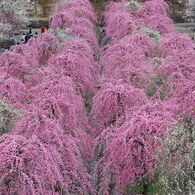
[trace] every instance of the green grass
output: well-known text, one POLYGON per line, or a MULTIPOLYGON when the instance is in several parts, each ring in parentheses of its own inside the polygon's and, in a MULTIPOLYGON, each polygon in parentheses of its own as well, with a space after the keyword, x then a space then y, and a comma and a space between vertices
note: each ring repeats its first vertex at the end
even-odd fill
MULTIPOLYGON (((160 186, 149 184, 148 187, 148 195, 165 195, 164 193, 159 190, 161 190, 160 186)), ((132 192, 132 194, 141 195, 143 191, 143 186, 136 186, 134 187, 133 187, 128 190, 127 191, 125 195, 130 195, 132 192)))

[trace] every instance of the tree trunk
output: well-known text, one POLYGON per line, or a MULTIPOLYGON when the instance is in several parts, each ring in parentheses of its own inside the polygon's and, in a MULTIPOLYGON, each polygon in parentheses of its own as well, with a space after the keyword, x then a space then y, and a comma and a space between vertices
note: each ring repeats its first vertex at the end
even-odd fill
POLYGON ((173 16, 175 16, 175 0, 173 0, 173 16))
POLYGON ((148 195, 148 186, 145 182, 143 185, 143 195, 148 195))

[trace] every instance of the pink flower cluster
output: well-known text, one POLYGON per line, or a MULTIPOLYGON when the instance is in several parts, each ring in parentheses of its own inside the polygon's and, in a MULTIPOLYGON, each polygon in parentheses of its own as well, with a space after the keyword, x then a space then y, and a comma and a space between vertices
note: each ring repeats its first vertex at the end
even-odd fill
POLYGON ((94 136, 96 141, 94 148, 94 158, 97 162, 94 171, 96 175, 94 181, 98 186, 99 194, 124 194, 131 187, 135 185, 146 184, 153 180, 154 170, 158 160, 156 154, 160 145, 162 140, 166 139, 169 135, 168 130, 182 121, 187 117, 195 118, 195 53, 193 49, 192 41, 189 36, 178 33, 174 28, 173 23, 167 14, 168 4, 161 0, 151 0, 137 6, 124 2, 111 2, 107 4, 105 15, 105 25, 106 37, 108 44, 102 49, 100 62, 102 79, 99 82, 100 88, 95 94, 93 98, 91 118, 94 128, 94 136))
POLYGON ((64 30, 69 34, 76 36, 80 37, 79 38, 87 40, 94 49, 97 53, 99 49, 99 47, 96 36, 94 24, 97 22, 97 18, 93 10, 92 6, 89 2, 88 0, 81 0, 83 1, 77 0, 72 0, 61 4, 59 12, 54 15, 51 19, 50 28, 55 29, 60 29, 64 30))
MULTIPOLYGON (((90 135, 90 126, 85 108, 84 96, 91 95, 96 90, 95 85, 99 68, 95 58, 95 48, 93 42, 97 45, 96 35, 93 29, 94 23, 96 19, 95 13, 87 0, 78 0, 76 1, 66 2, 61 5, 63 12, 71 12, 73 18, 70 22, 70 27, 73 26, 80 34, 71 39, 65 38, 48 33, 43 34, 37 38, 31 38, 28 43, 24 45, 14 46, 0 57, 0 98, 5 100, 9 105, 20 112, 22 116, 16 123, 10 132, 0 137, 0 191, 4 194, 65 194, 90 194, 94 192, 91 183, 91 177, 88 172, 92 151, 90 135), (81 27, 88 29, 90 33, 82 36, 88 38, 80 38, 83 32, 81 27)), ((62 12, 58 12, 53 18, 52 27, 57 24, 57 17, 62 12)), ((66 26, 66 22, 62 25, 66 26)))
POLYGON ((139 4, 135 1, 127 2, 109 2, 106 6, 104 25, 106 45, 100 50, 95 33, 96 15, 88 0, 72 0, 61 3, 57 0, 60 8, 50 21, 51 33, 45 33, 37 38, 31 38, 26 45, 14 46, 0 57, 0 99, 4 100, 14 109, 21 113, 21 117, 14 125, 10 132, 0 137, 0 190, 4 195, 15 194, 49 194, 79 194, 83 195, 94 194, 128 194, 128 189, 136 185, 145 185, 154 180, 155 171, 154 169, 158 161, 158 149, 163 141, 169 137, 169 130, 184 122, 186 118, 195 118, 195 55, 191 39, 186 35, 181 34, 176 31, 171 20, 167 14, 168 4, 161 0, 154 0, 139 4))

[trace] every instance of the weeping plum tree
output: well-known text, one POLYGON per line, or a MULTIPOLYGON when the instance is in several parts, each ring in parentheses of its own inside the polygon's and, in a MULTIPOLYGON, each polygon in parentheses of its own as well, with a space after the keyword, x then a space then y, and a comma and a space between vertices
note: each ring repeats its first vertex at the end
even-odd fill
MULTIPOLYGON (((18 108, 22 111, 23 117, 18 121, 7 135, 0 137, 1 156, 0 165, 0 191, 4 194, 38 194, 91 194, 95 193, 90 184, 91 178, 88 173, 89 163, 91 156, 91 141, 88 133, 90 128, 87 118, 81 93, 78 86, 78 81, 82 80, 82 68, 85 69, 85 80, 89 79, 87 84, 91 87, 85 86, 87 90, 94 90, 96 75, 99 69, 97 64, 94 59, 94 51, 87 41, 83 39, 69 40, 63 40, 56 36, 47 33, 35 39, 30 39, 28 44, 19 46, 12 47, 10 52, 8 52, 1 57, 1 68, 0 79, 1 83, 0 92, 0 96, 8 101, 10 105, 18 108), (63 50, 67 66, 69 67, 63 71, 67 71, 75 64, 75 68, 80 66, 80 60, 82 59, 81 68, 75 73, 73 67, 71 70, 71 75, 63 74, 62 69, 57 70, 59 67, 50 64, 51 58, 55 58, 59 50, 63 50), (77 79, 78 74, 80 76, 78 80, 77 79)), ((92 21, 80 18, 73 22, 74 28, 80 22, 89 29, 93 27, 92 21)), ((84 8, 85 4, 89 6, 89 2, 83 0, 83 10, 74 10, 73 13, 80 17, 88 10, 84 8)))
POLYGON ((10 52, 11 51, 15 53, 20 54, 24 57, 25 57, 26 60, 29 67, 33 69, 34 68, 39 68, 40 66, 38 59, 40 54, 38 52, 35 48, 34 46, 30 46, 25 44, 21 45, 15 45, 10 48, 10 52))
POLYGON ((86 18, 87 19, 93 23, 95 23, 97 20, 95 13, 93 9, 88 9, 88 8, 83 6, 77 7, 78 6, 70 7, 66 9, 66 8, 67 7, 62 5, 62 10, 67 11, 67 10, 69 11, 77 17, 79 18, 80 17, 86 18))
POLYGON ((5 53, 0 57, 1 63, 2 66, 0 67, 3 73, 4 72, 5 72, 11 76, 15 77, 21 80, 22 81, 24 80, 24 76, 26 73, 26 72, 30 71, 30 67, 29 67, 25 57, 22 54, 18 53, 10 52, 10 51, 5 53))
MULTIPOLYGON (((151 101, 145 105, 140 105, 139 109, 131 111, 125 106, 123 112, 113 125, 105 125, 105 131, 101 129, 100 134, 94 146, 94 159, 98 161, 94 170, 95 181, 99 194, 128 194, 131 187, 137 185, 143 185, 143 194, 147 194, 147 185, 152 182, 155 183, 157 171, 162 187, 161 191, 168 193, 174 192, 176 195, 180 190, 182 193, 189 192, 193 192, 193 179, 194 168, 192 140, 192 136, 193 123, 186 122, 194 118, 194 53, 191 41, 189 37, 175 32, 172 21, 168 18, 167 13, 168 4, 160 0, 146 2, 137 8, 132 9, 120 2, 108 4, 105 16, 105 23, 108 30, 112 30, 118 37, 111 38, 110 44, 106 47, 101 57, 102 73, 104 80, 123 78, 124 84, 139 86, 132 83, 125 79, 128 71, 128 67, 134 67, 138 74, 145 69, 150 72, 150 77, 145 81, 146 86, 154 78, 153 85, 155 92, 150 96, 151 101), (127 29, 122 33, 118 26, 122 26, 130 16, 135 25, 131 33, 127 29), (114 25, 114 19, 111 23, 113 17, 117 18, 119 13, 127 16, 126 20, 117 20, 118 27, 114 25), (180 132, 181 123, 187 124, 191 127, 180 132), (171 177, 175 176, 176 173, 176 178, 171 181, 171 177), (181 151, 185 152, 182 159, 181 151), (177 129, 175 134, 171 129, 177 129), (163 182, 169 182, 166 187, 163 182), (183 170, 180 174, 178 167, 183 170), (142 55, 144 61, 140 60, 142 55), (183 133, 187 130, 189 134, 183 133), (189 182, 185 180, 190 178, 189 182), (137 55, 133 55, 134 51, 137 55), (163 101, 155 100, 162 99, 163 101), (161 151, 159 154, 159 147, 161 151)), ((118 107, 117 101, 112 101, 117 99, 112 90, 109 94, 110 89, 106 83, 95 95, 93 104, 92 113, 99 114, 96 118, 94 126, 96 126, 103 121, 108 121, 114 112, 109 112, 108 106, 111 111, 118 107), (104 105, 100 106, 102 102, 104 105)), ((136 98, 141 97, 137 94, 136 98)), ((125 105, 121 103, 120 106, 125 105)))
POLYGON ((84 17, 77 17, 69 11, 65 12, 59 12, 55 15, 52 18, 51 25, 50 23, 50 28, 60 30, 58 29, 63 29, 66 31, 64 32, 69 32, 69 29, 74 23, 76 26, 81 25, 82 25, 89 28, 89 30, 93 29, 94 26, 92 22, 86 18, 84 17))
POLYGON ((124 4, 123 3, 119 1, 120 2, 117 2, 111 1, 107 3, 106 6, 106 10, 104 14, 105 16, 105 21, 108 16, 109 18, 109 14, 112 13, 117 12, 115 11, 120 11, 124 10, 124 4))
POLYGON ((147 1, 143 4, 138 11, 139 11, 139 15, 144 18, 148 18, 146 17, 151 16, 155 14, 155 15, 157 14, 167 16, 167 11, 169 7, 167 3, 163 0, 154 0, 150 1, 147 1))
POLYGON ((125 42, 130 44, 130 43, 134 45, 143 51, 146 56, 151 57, 155 56, 156 50, 158 43, 159 38, 160 40, 160 35, 158 33, 147 28, 137 28, 139 29, 135 30, 133 35, 124 37, 120 42, 123 43, 125 42))
POLYGON ((52 20, 50 24, 50 28, 56 29, 57 28, 65 29, 71 26, 74 21, 76 20, 76 16, 70 12, 59 12, 53 16, 52 19, 52 20))
POLYGON ((107 27, 106 30, 106 35, 112 39, 115 40, 117 40, 128 34, 131 34, 133 30, 135 25, 137 25, 136 21, 134 19, 130 14, 123 11, 118 11, 115 13, 111 13, 107 19, 106 22, 107 27), (117 26, 117 30, 116 28, 117 26))
POLYGON ((94 57, 92 53, 83 52, 82 50, 86 48, 88 51, 89 49, 85 40, 75 39, 74 42, 70 41, 70 46, 68 43, 64 48, 59 54, 51 58, 48 63, 49 63, 49 67, 57 74, 62 73, 66 76, 70 76, 76 84, 78 87, 83 93, 88 92, 94 92, 95 89, 96 75, 98 72, 98 66, 94 59, 94 57), (78 44, 79 45, 75 46, 74 45, 78 43, 78 44))
POLYGON ((179 50, 178 50, 171 56, 167 56, 163 61, 161 65, 158 70, 158 72, 162 75, 166 77, 170 77, 174 76, 176 80, 177 79, 181 78, 189 80, 194 80, 194 73, 193 68, 194 70, 194 65, 195 55, 193 50, 191 48, 190 50, 186 50, 186 52, 179 52, 179 50))
MULTIPOLYGON (((61 4, 63 10, 65 10, 69 8, 75 7, 79 7, 82 6, 84 8, 88 9, 92 11, 93 10, 92 3, 91 5, 90 1, 86 0, 73 0, 69 1, 64 2, 66 3, 61 4)), ((97 16, 95 15, 94 15, 95 17, 97 16)))
POLYGON ((118 40, 124 36, 127 35, 131 35, 136 27, 145 26, 151 28, 152 30, 156 30, 164 34, 171 32, 174 32, 173 22, 172 21, 168 16, 167 14, 168 4, 166 3, 162 0, 156 0, 152 1, 148 1, 141 5, 133 1, 130 2, 125 4, 124 2, 122 3, 109 3, 106 8, 105 18, 106 30, 106 35, 112 39, 113 40, 118 40), (115 25, 117 22, 117 26, 115 25))
POLYGON ((101 129, 115 124, 116 120, 122 116, 126 114, 124 113, 128 110, 132 112, 137 109, 148 101, 146 96, 143 90, 139 89, 137 89, 127 84, 125 84, 120 81, 112 81, 104 84, 101 88, 95 95, 93 98, 92 109, 91 113, 92 115, 93 122, 96 127, 96 135, 101 129))
POLYGON ((97 37, 94 30, 88 27, 83 26, 82 24, 78 25, 75 24, 71 26, 68 31, 69 33, 77 36, 82 39, 84 39, 90 44, 93 49, 95 54, 98 54, 99 50, 100 49, 97 41, 97 37))
MULTIPOLYGON (((35 111, 42 114, 46 118, 50 119, 55 120, 64 132, 64 134, 69 135, 75 138, 85 161, 88 162, 90 157, 90 141, 88 133, 90 129, 90 125, 88 123, 86 112, 84 106, 84 102, 76 88, 75 84, 70 77, 68 77, 57 75, 46 75, 45 73, 44 78, 40 84, 30 88, 28 92, 30 94, 31 104, 26 107, 27 112, 33 112, 35 111)), ((49 72, 46 73, 49 74, 49 72)))
POLYGON ((35 136, 31 139, 26 139, 25 137, 17 135, 6 135, 1 137, 0 138, 0 157, 1 155, 0 162, 1 177, 0 181, 1 185, 0 189, 3 194, 35 194, 40 193, 47 194, 51 194, 55 193, 58 194, 62 192, 65 185, 63 184, 64 180, 62 174, 63 170, 62 167, 63 163, 60 157, 58 152, 53 148, 51 146, 42 144, 35 136))
POLYGON ((140 4, 133 2, 112 2, 107 5, 105 16, 106 36, 111 39, 109 44, 101 51, 101 73, 94 56, 99 50, 95 32, 93 28, 97 20, 95 13, 88 0, 73 0, 61 3, 58 12, 54 15, 50 25, 54 30, 35 39, 30 39, 27 45, 13 46, 10 51, 1 56, 0 79, 0 97, 9 104, 1 105, 1 117, 5 123, 1 123, 1 127, 7 126, 6 133, 0 137, 0 191, 4 194, 119 194, 129 193, 128 189, 139 184, 143 186, 143 194, 147 193, 148 183, 156 181, 156 173, 167 181, 176 174, 176 179, 168 187, 161 184, 167 193, 170 193, 170 188, 175 187, 174 192, 178 192, 181 188, 185 192, 186 179, 191 179, 187 189, 193 188, 193 179, 191 175, 195 169, 191 165, 193 157, 193 133, 192 129, 194 114, 194 53, 191 40, 187 36, 175 33, 172 22, 168 17, 166 11, 168 4, 161 0, 155 0, 140 4), (83 98, 94 92, 91 116, 91 125, 89 125, 83 98), (155 89, 148 99, 143 89, 151 82, 155 89), (176 134, 171 133, 173 128, 182 126, 181 122, 185 126, 182 137, 178 128, 176 134), (99 81, 104 84, 97 89, 97 79, 100 76, 104 77, 99 81), (15 108, 19 109, 22 114, 22 118, 17 118, 15 108), (182 174, 178 172, 177 163, 178 159, 182 169, 182 174), (164 93, 164 97, 159 100, 159 93, 164 93), (62 28, 60 36, 58 36, 58 28, 62 28))
POLYGON ((9 37, 8 35, 11 30, 12 30, 12 26, 10 24, 2 23, 1 21, 0 26, 0 32, 1 32, 0 36, 0 40, 3 40, 9 37))
MULTIPOLYGON (((68 1, 56 4, 56 5, 58 8, 56 9, 58 10, 53 12, 64 12, 68 11, 75 15, 77 17, 83 17, 88 19, 93 23, 97 21, 97 18, 95 13, 91 4, 88 0, 70 0, 72 1, 68 1)), ((52 20, 52 25, 53 23, 53 21, 54 17, 52 20)), ((52 16, 55 17, 55 16, 56 15, 52 16)), ((54 9, 55 11, 55 8, 54 9)))
POLYGON ((28 43, 29 44, 16 46, 11 47, 11 51, 9 51, 5 53, 0 57, 1 63, 1 67, 0 67, 2 72, 5 72, 10 76, 20 79, 24 84, 29 85, 27 86, 32 85, 33 79, 30 80, 27 78, 32 77, 33 72, 35 72, 41 67, 46 64, 48 59, 54 54, 57 53, 61 46, 60 42, 59 41, 59 37, 55 36, 51 34, 47 33, 47 34, 42 35, 36 39, 31 38, 28 43))
POLYGON ((47 118, 53 118, 59 120, 60 124, 65 128, 63 129, 69 133, 73 133, 74 135, 74 130, 78 127, 82 128, 84 130, 88 129, 87 128, 87 121, 86 114, 84 108, 84 104, 83 99, 79 96, 71 85, 71 80, 67 77, 63 79, 43 82, 43 83, 32 88, 30 90, 32 100, 31 104, 38 107, 44 114, 47 118))
MULTIPOLYGON (((45 144, 53 148, 57 153, 61 159, 63 163, 61 165, 61 174, 64 179, 64 187, 63 191, 69 193, 69 194, 77 192, 81 194, 85 194, 85 191, 89 193, 93 191, 90 184, 90 177, 87 171, 87 167, 86 167, 88 159, 84 158, 88 156, 85 152, 85 156, 83 156, 83 149, 81 144, 81 140, 79 140, 73 136, 67 134, 61 126, 56 119, 52 119, 48 118, 39 110, 26 114, 24 118, 17 122, 12 132, 13 135, 17 135, 20 134, 32 140, 35 135, 39 139, 41 143, 45 144)), ((85 136, 84 138, 84 134, 82 134, 84 140, 85 136)), ((85 144, 87 145, 86 139, 85 144)))
POLYGON ((144 19, 144 23, 148 24, 146 26, 151 28, 151 29, 155 31, 158 31, 162 34, 170 33, 175 31, 173 24, 173 21, 169 18, 167 16, 157 15, 153 15, 155 16, 151 16, 144 19))
POLYGON ((27 105, 29 102, 28 98, 29 98, 28 92, 26 87, 19 79, 11 77, 6 77, 6 75, 0 77, 0 95, 1 99, 5 100, 7 102, 13 106, 14 108, 19 109, 24 108, 26 103, 27 105))
POLYGON ((186 52, 193 49, 192 41, 189 36, 185 34, 175 33, 171 33, 166 36, 160 41, 159 50, 160 57, 164 57, 163 58, 169 55, 173 56, 175 52, 176 53, 177 52, 185 55, 186 52))
POLYGON ((143 41, 146 45, 144 47, 154 48, 155 44, 153 44, 149 37, 143 38, 141 37, 136 40, 136 36, 128 39, 118 41, 118 42, 111 45, 105 52, 102 57, 102 73, 104 77, 108 78, 121 79, 128 83, 137 87, 138 85, 139 87, 143 86, 150 77, 153 71, 151 60, 146 56, 149 55, 149 51, 145 50, 142 45, 143 41))
POLYGON ((195 86, 195 82, 193 81, 188 80, 184 80, 179 82, 178 81, 172 82, 174 81, 169 81, 172 83, 167 87, 171 88, 170 92, 169 93, 169 99, 167 98, 170 103, 179 105, 178 106, 178 116, 180 116, 182 118, 190 117, 194 118, 195 117, 194 102, 194 96, 195 92, 194 88, 195 86))
POLYGON ((49 33, 43 33, 42 35, 35 39, 30 39, 27 44, 33 47, 37 53, 38 57, 37 57, 40 64, 44 65, 47 61, 52 55, 57 53, 61 47, 60 41, 58 37, 49 33))
POLYGON ((78 0, 80 1, 73 0, 73 1, 62 3, 58 12, 52 16, 50 24, 51 29, 57 29, 59 28, 66 31, 68 34, 74 37, 78 37, 82 39, 86 39, 90 44, 95 51, 97 53, 99 49, 99 46, 98 46, 96 34, 94 30, 94 24, 97 20, 95 13, 92 7, 89 3, 88 1, 84 1, 78 0))
POLYGON ((149 181, 152 181, 154 174, 153 169, 157 163, 157 159, 155 154, 157 146, 161 144, 158 138, 165 139, 167 135, 166 130, 170 128, 174 123, 174 114, 171 110, 175 110, 166 104, 159 102, 151 102, 141 107, 139 110, 138 110, 133 113, 127 114, 125 119, 123 123, 115 127, 111 127, 104 130, 101 135, 100 138, 103 149, 104 154, 97 165, 101 173, 100 192, 105 194, 109 194, 112 189, 110 188, 115 188, 115 193, 119 194, 123 194, 129 188, 135 185, 144 185, 144 190, 147 191, 147 185, 149 181))

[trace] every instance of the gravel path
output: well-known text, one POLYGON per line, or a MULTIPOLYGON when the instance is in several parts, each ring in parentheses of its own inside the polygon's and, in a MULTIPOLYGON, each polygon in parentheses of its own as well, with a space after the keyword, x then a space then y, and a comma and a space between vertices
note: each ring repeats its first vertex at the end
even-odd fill
MULTIPOLYGON (((13 38, 15 41, 20 43, 21 42, 21 38, 24 32, 25 34, 30 30, 26 29, 20 29, 22 30, 17 30, 19 31, 15 32, 13 38)), ((38 32, 38 36, 41 34, 41 30, 37 28, 33 29, 32 30, 33 34, 36 32, 38 32)), ((2 49, 4 48, 0 49, 0 56, 6 51, 8 50, 6 49, 2 49)))
POLYGON ((195 29, 195 23, 178 23, 174 24, 176 29, 181 33, 186 33, 190 35, 188 36, 195 37, 195 31, 194 32, 193 27, 195 29))
MULTIPOLYGON (((13 38, 18 42, 21 42, 21 38, 24 32, 25 34, 30 31, 27 29, 22 29, 18 31, 17 31, 14 36, 13 38)), ((37 29, 32 29, 33 34, 36 32, 38 32, 38 35, 42 34, 41 33, 40 29, 36 28, 37 29)))

